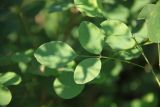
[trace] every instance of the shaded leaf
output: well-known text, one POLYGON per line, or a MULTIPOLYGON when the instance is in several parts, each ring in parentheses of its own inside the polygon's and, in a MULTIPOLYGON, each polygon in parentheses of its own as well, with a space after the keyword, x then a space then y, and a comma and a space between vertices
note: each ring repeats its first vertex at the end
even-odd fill
POLYGON ((33 54, 33 50, 31 49, 27 50, 24 52, 20 52, 22 53, 18 52, 16 53, 12 56, 11 60, 12 58, 12 61, 19 63, 20 62, 27 63, 31 61, 31 57, 33 54))
POLYGON ((74 74, 74 79, 77 84, 84 84, 89 82, 96 78, 99 74, 101 69, 101 60, 97 58, 90 58, 86 59, 79 63, 76 68, 74 74))
POLYGON ((119 56, 124 59, 126 60, 130 60, 136 58, 138 58, 141 54, 142 53, 138 50, 140 49, 134 48, 132 49, 131 49, 124 51, 120 51, 118 55, 119 56))
POLYGON ((64 2, 59 2, 55 3, 49 7, 49 12, 56 12, 59 11, 57 12, 61 11, 59 12, 69 10, 72 6, 73 8, 73 4, 68 2, 69 1, 62 1, 64 2))
POLYGON ((140 30, 133 34, 133 35, 137 41, 138 43, 142 43, 147 42, 149 38, 148 37, 148 31, 146 23, 144 23, 140 30))
POLYGON ((38 63, 39 62, 33 61, 30 66, 27 70, 26 72, 32 74, 37 75, 44 76, 48 77, 51 76, 54 77, 52 76, 57 76, 58 74, 57 70, 56 69, 52 69, 44 66, 45 65, 41 65, 38 63))
MULTIPOLYGON (((110 87, 115 85, 114 83, 119 79, 121 72, 123 68, 122 63, 118 61, 106 60, 105 60, 101 63, 103 63, 101 70, 101 73, 99 74, 99 78, 95 79, 95 83, 99 83, 108 85, 110 87)), ((113 90, 110 90, 110 94, 111 93, 116 90, 114 90, 114 88, 113 90)))
POLYGON ((84 87, 84 85, 80 85, 75 83, 73 77, 73 72, 70 71, 66 72, 67 71, 63 72, 62 73, 58 78, 56 78, 53 84, 54 89, 57 95, 62 98, 65 99, 70 99, 75 97, 80 94, 81 90, 82 91, 84 87))
POLYGON ((108 19, 120 20, 126 22, 127 22, 127 18, 129 17, 129 11, 125 6, 121 5, 117 5, 116 9, 115 7, 114 9, 113 6, 109 6, 111 7, 109 8, 108 9, 109 5, 106 5, 105 12, 105 17, 108 19))

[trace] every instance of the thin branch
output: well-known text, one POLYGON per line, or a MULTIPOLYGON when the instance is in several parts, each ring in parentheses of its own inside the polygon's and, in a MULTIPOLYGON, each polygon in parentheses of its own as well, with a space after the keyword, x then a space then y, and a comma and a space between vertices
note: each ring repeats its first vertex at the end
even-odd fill
POLYGON ((160 81, 157 76, 153 69, 153 67, 146 56, 143 50, 139 44, 134 36, 133 37, 133 38, 136 44, 137 49, 140 51, 146 62, 149 66, 150 67, 150 71, 151 71, 154 77, 156 82, 157 82, 157 83, 160 88, 160 81))
POLYGON ((82 57, 93 58, 100 58, 107 59, 111 60, 118 61, 129 64, 139 67, 144 69, 144 67, 138 64, 128 61, 115 58, 111 57, 103 56, 94 56, 82 55, 78 55, 78 57, 82 57))
POLYGON ((115 60, 122 62, 130 64, 144 69, 144 67, 138 64, 128 61, 115 58, 111 57, 101 56, 101 58, 110 59, 110 60, 114 60, 117 61, 115 60))
POLYGON ((101 56, 95 56, 83 55, 77 55, 77 57, 81 57, 88 58, 97 58, 101 56))

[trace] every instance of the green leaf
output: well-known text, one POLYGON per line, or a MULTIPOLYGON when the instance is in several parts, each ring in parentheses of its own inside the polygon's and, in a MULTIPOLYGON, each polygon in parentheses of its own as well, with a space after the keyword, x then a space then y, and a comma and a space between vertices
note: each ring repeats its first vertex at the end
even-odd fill
POLYGON ((109 4, 104 7, 106 7, 105 10, 105 17, 108 19, 120 20, 126 22, 127 22, 127 18, 129 17, 129 12, 128 8, 122 5, 117 5, 116 8, 113 8, 113 5, 109 5, 109 4))
POLYGON ((68 1, 61 1, 63 2, 58 2, 54 3, 49 7, 49 11, 50 13, 53 12, 60 12, 68 10, 73 7, 73 4, 68 1))
POLYGON ((102 5, 100 0, 74 0, 74 2, 79 11, 86 15, 90 17, 103 17, 103 10, 102 5))
POLYGON ((61 67, 65 66, 68 62, 73 61, 76 56, 76 54, 72 48, 67 44, 63 42, 59 41, 51 41, 53 42, 49 42, 42 45, 35 51, 34 55, 39 63, 42 63, 40 64, 47 66, 45 67, 54 68, 61 67))
POLYGON ((62 28, 60 23, 65 23, 65 20, 62 18, 64 17, 62 13, 60 12, 55 12, 51 13, 45 12, 43 12, 39 15, 44 16, 44 23, 43 27, 48 37, 53 38, 54 38, 58 35, 56 35, 58 32, 59 31, 65 28, 62 28), (55 21, 53 25, 52 22, 54 21, 55 21))
POLYGON ((84 84, 89 82, 96 78, 99 74, 101 69, 101 62, 99 58, 90 58, 86 59, 79 63, 76 68, 74 74, 74 79, 77 84, 84 84))
POLYGON ((69 71, 67 72, 66 70, 65 72, 61 72, 63 73, 57 78, 55 80, 53 84, 54 89, 57 95, 62 98, 65 99, 70 99, 75 97, 80 94, 84 87, 84 85, 80 85, 75 83, 73 77, 73 72, 69 71))
POLYGON ((146 19, 150 14, 153 10, 155 6, 155 4, 148 4, 144 6, 144 7, 139 14, 138 17, 139 21, 141 19, 146 19))
POLYGON ((158 4, 155 5, 155 7, 152 12, 148 17, 146 21, 147 22, 148 34, 150 41, 157 43, 160 43, 160 22, 159 24, 160 20, 160 1, 156 3, 158 4))
POLYGON ((3 84, 5 86, 14 85, 18 85, 21 81, 21 77, 17 74, 13 72, 7 72, 5 73, 0 73, 0 84, 3 84))
POLYGON ((135 42, 132 37, 132 34, 130 30, 125 24, 120 21, 116 20, 107 20, 101 23, 102 30, 103 29, 106 35, 105 42, 107 44, 113 49, 117 50, 121 50, 133 48, 135 46, 135 42))
POLYGON ((148 41, 148 31, 146 23, 144 23, 142 27, 140 28, 142 29, 138 29, 140 30, 133 34, 133 35, 137 41, 137 42, 141 44, 142 43, 144 43, 148 41))
POLYGON ((100 54, 103 48, 104 38, 105 37, 100 29, 93 24, 89 22, 85 21, 81 23, 79 27, 79 39, 80 43, 84 49, 85 49, 89 52, 95 54, 100 54))
POLYGON ((140 53, 139 49, 135 48, 133 48, 128 50, 122 51, 119 52, 118 56, 126 60, 131 60, 132 59, 137 58, 141 55, 141 51, 140 53))
POLYGON ((18 63, 21 62, 26 63, 30 62, 32 58, 31 57, 33 54, 33 50, 31 49, 30 49, 26 50, 26 51, 22 53, 18 52, 13 55, 11 59, 13 59, 11 60, 18 63))
POLYGON ((138 12, 146 5, 150 3, 151 3, 152 0, 134 0, 134 2, 129 11, 130 11, 130 15, 131 14, 137 15, 137 11, 138 12))
POLYGON ((12 96, 10 90, 8 88, 1 85, 0 86, 0 105, 3 106, 8 105, 10 102, 12 98, 12 96))
POLYGON ((27 73, 31 73, 31 74, 43 76, 47 77, 51 76, 54 77, 52 76, 57 76, 58 74, 57 70, 56 69, 52 69, 44 66, 45 65, 41 65, 37 62, 33 61, 30 66, 28 70, 27 69, 27 73))

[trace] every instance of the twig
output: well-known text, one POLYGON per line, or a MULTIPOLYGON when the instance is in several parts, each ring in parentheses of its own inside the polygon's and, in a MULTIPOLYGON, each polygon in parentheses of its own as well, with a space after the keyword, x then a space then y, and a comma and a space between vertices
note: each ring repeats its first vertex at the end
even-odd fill
POLYGON ((149 66, 150 67, 150 71, 151 71, 154 77, 156 82, 157 82, 157 83, 160 88, 160 81, 157 76, 153 69, 153 67, 146 56, 143 50, 140 46, 135 37, 133 35, 133 38, 136 44, 137 49, 140 51, 145 60, 149 66))

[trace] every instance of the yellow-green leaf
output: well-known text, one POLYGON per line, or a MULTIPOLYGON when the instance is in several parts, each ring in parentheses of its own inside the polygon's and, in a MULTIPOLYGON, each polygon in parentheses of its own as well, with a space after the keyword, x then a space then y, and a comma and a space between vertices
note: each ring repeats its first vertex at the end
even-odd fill
POLYGON ((35 51, 34 55, 39 63, 41 63, 41 64, 46 66, 50 68, 64 67, 67 63, 73 60, 74 60, 74 59, 76 56, 76 54, 72 48, 67 44, 63 42, 59 41, 51 41, 53 42, 48 42, 42 45, 35 51))
POLYGON ((8 88, 1 85, 0 86, 0 106, 4 106, 9 104, 12 98, 12 96, 10 90, 8 88))
POLYGON ((81 23, 79 27, 79 39, 80 43, 85 50, 91 53, 96 54, 100 54, 103 48, 104 40, 105 35, 104 35, 100 29, 95 25, 89 22, 85 21, 81 23))
POLYGON ((121 50, 133 48, 135 46, 135 42, 132 37, 132 34, 130 30, 123 22, 116 20, 107 20, 101 23, 102 28, 104 31, 106 35, 105 42, 107 44, 113 49, 117 50, 121 50))
POLYGON ((99 74, 101 69, 101 60, 98 58, 90 58, 86 59, 79 63, 76 68, 74 72, 74 79, 77 84, 84 84, 89 82, 96 78, 99 74))

